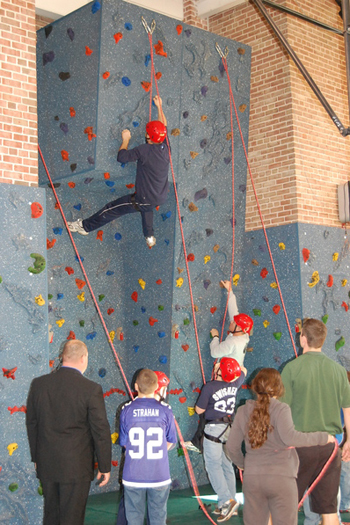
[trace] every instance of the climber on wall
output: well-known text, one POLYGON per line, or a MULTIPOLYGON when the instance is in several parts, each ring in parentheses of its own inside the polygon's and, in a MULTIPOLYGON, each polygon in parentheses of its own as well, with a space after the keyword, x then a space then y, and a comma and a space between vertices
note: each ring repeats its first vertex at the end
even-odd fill
POLYGON ((146 144, 142 144, 132 149, 128 150, 131 134, 127 128, 122 131, 122 143, 119 149, 117 159, 119 163, 137 162, 135 189, 135 193, 126 195, 108 203, 105 207, 86 219, 80 219, 68 223, 68 227, 71 232, 75 232, 85 235, 126 214, 137 212, 141 213, 143 233, 150 248, 156 244, 153 227, 153 208, 166 202, 168 191, 169 149, 165 139, 167 134, 167 121, 162 109, 162 99, 156 95, 153 100, 158 110, 158 120, 147 122, 145 138, 146 144))

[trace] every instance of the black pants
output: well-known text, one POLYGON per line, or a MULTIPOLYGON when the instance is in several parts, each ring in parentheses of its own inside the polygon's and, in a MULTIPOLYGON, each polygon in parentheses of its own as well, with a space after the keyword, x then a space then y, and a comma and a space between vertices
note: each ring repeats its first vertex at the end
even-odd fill
POLYGON ((205 414, 203 411, 203 413, 199 415, 199 419, 198 426, 196 432, 192 438, 191 441, 195 447, 196 446, 202 453, 203 451, 203 447, 204 429, 206 422, 205 414))
POLYGON ((44 516, 43 525, 84 525, 85 510, 91 482, 83 480, 75 483, 65 483, 46 481, 42 481, 44 500, 44 516))
POLYGON ((133 194, 129 194, 115 200, 115 201, 110 202, 100 210, 88 218, 83 220, 83 228, 88 232, 95 230, 102 227, 106 224, 124 215, 137 212, 141 213, 143 233, 145 237, 150 237, 154 235, 153 224, 153 206, 149 204, 141 204, 136 195, 134 205, 132 201, 133 194))

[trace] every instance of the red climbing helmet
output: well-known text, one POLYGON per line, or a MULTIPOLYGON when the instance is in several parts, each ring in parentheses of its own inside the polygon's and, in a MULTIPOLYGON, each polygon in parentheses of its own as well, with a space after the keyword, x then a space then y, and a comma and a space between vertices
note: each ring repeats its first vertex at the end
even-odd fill
POLYGON ((221 375, 222 379, 227 382, 230 382, 240 377, 241 373, 241 368, 239 364, 235 359, 227 357, 223 357, 220 361, 220 365, 221 375))
POLYGON ((162 387, 167 387, 170 382, 169 378, 168 378, 164 372, 159 371, 155 371, 156 376, 157 374, 158 382, 158 387, 155 393, 158 393, 162 387))
POLYGON ((236 324, 241 328, 244 333, 246 333, 250 334, 250 332, 253 327, 254 322, 253 322, 252 318, 248 315, 243 313, 236 315, 233 319, 236 324))
POLYGON ((158 121, 151 121, 147 123, 146 128, 146 132, 149 136, 152 142, 157 143, 162 143, 164 140, 166 136, 167 132, 167 130, 165 126, 162 122, 158 121))

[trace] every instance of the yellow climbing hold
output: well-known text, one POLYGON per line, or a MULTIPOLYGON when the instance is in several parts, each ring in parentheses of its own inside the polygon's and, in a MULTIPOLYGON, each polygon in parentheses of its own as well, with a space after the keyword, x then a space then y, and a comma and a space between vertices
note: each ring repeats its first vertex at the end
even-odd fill
POLYGON ((233 276, 232 281, 235 286, 239 285, 238 284, 239 278, 240 280, 240 276, 241 275, 237 274, 233 276))
POLYGON ((35 297, 35 303, 39 305, 40 306, 45 305, 45 301, 42 296, 43 295, 39 295, 35 297))
POLYGON ((176 282, 176 287, 180 287, 179 288, 183 285, 184 279, 181 277, 177 279, 176 282))
POLYGON ((8 452, 11 457, 13 453, 13 452, 18 449, 18 444, 16 443, 10 443, 7 447, 8 452))
POLYGON ((111 434, 111 440, 113 444, 115 444, 119 436, 120 435, 116 432, 115 432, 111 434))
POLYGON ((60 319, 56 321, 56 324, 60 327, 62 327, 65 322, 65 321, 64 319, 60 319))
POLYGON ((205 256, 204 257, 204 264, 207 264, 211 259, 212 258, 208 255, 207 255, 205 256))
POLYGON ((187 407, 189 415, 189 416, 193 416, 195 413, 195 408, 193 407, 187 407))
POLYGON ((198 152, 192 151, 190 151, 190 155, 192 159, 194 159, 198 156, 198 152))
POLYGON ((210 78, 212 82, 219 82, 219 80, 217 76, 211 76, 210 78))
POLYGON ((137 280, 139 281, 138 282, 140 286, 142 289, 143 291, 145 288, 146 282, 141 278, 137 280))
POLYGON ((347 283, 347 279, 343 279, 341 282, 342 287, 345 287, 347 283))
POLYGON ((194 309, 196 313, 197 311, 198 313, 199 309, 198 305, 194 304, 194 309))
POLYGON ((109 331, 109 335, 112 342, 114 341, 115 336, 115 332, 113 329, 110 333, 109 331))
POLYGON ((220 249, 220 245, 216 244, 213 248, 213 250, 215 253, 220 249))
POLYGON ((335 252, 332 257, 333 261, 337 261, 339 256, 339 253, 335 252))
POLYGON ((282 241, 281 243, 278 244, 280 245, 278 245, 281 251, 285 250, 285 245, 282 241))
POLYGON ((269 326, 270 322, 266 320, 263 322, 263 326, 266 328, 269 326))
POLYGON ((226 140, 231 140, 232 136, 232 132, 228 132, 230 133, 227 133, 226 138, 226 140))
POLYGON ((276 289, 278 288, 278 286, 276 282, 272 282, 270 285, 271 288, 276 289))
POLYGON ((307 284, 310 288, 314 287, 319 281, 320 279, 318 271, 314 271, 311 278, 311 282, 307 284))
POLYGON ((84 302, 85 300, 85 292, 80 293, 82 294, 77 295, 77 298, 80 300, 78 301, 84 302))

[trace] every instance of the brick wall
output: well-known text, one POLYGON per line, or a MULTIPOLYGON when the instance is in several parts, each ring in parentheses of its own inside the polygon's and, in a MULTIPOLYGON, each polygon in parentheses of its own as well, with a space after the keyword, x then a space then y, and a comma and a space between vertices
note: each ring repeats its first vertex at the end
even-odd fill
POLYGON ((32 185, 37 185, 38 177, 37 130, 36 77, 36 45, 35 22, 35 2, 27 0, 10 0, 1 2, 0 7, 0 139, 0 182, 13 184, 32 185))
POLYGON ((192 25, 201 29, 208 30, 208 21, 199 18, 198 15, 197 4, 196 0, 183 0, 183 15, 184 17, 183 22, 192 25))

